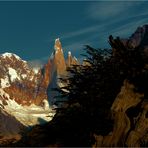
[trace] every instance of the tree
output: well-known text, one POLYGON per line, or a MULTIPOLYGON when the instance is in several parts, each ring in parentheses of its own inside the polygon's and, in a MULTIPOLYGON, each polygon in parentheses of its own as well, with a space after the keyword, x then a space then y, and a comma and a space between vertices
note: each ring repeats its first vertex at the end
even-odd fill
MULTIPOLYGON (((112 130, 113 122, 110 115, 110 109, 116 97, 120 90, 124 80, 126 79, 130 82, 135 85, 135 91, 141 91, 146 93, 147 87, 145 80, 147 80, 147 70, 144 71, 145 61, 143 57, 143 53, 141 47, 130 48, 123 44, 120 38, 113 39, 111 35, 109 38, 109 42, 113 50, 112 51, 104 49, 104 50, 99 49, 95 49, 89 46, 86 46, 86 55, 84 55, 86 59, 85 64, 73 66, 72 68, 68 69, 69 74, 67 79, 60 79, 64 82, 69 82, 66 86, 58 90, 61 94, 60 98, 61 97, 66 96, 67 98, 66 104, 68 105, 64 109, 65 114, 68 108, 69 109, 76 104, 80 106, 83 112, 83 116, 85 115, 86 119, 82 120, 83 124, 87 124, 89 130, 88 134, 91 135, 91 133, 96 133, 100 135, 106 135, 112 130)), ((61 109, 58 110, 60 113, 61 109)), ((73 115, 73 112, 70 113, 73 115)))
MULTIPOLYGON (((87 126, 83 126, 88 129, 88 133, 91 138, 91 133, 98 133, 102 135, 105 135, 109 133, 112 129, 113 122, 112 121, 110 117, 110 109, 113 102, 115 98, 119 91, 124 79, 118 66, 112 59, 112 53, 111 53, 107 50, 95 49, 89 46, 86 46, 85 64, 80 65, 76 65, 68 69, 69 74, 67 78, 61 79, 64 83, 67 82, 69 83, 61 89, 57 89, 61 94, 62 95, 57 97, 65 97, 65 95, 67 99, 66 104, 63 105, 67 107, 60 108, 56 111, 58 112, 62 112, 65 114, 69 111, 70 111, 72 116, 74 114, 70 109, 77 105, 77 107, 81 108, 81 111, 84 113, 78 116, 82 115, 86 117, 83 121, 82 125, 88 125, 87 126)), ((82 128, 84 127, 80 127, 78 128, 82 128)), ((87 133, 83 133, 84 135, 87 133)), ((81 118, 83 117, 78 117, 81 118)))
MULTIPOLYGON (((75 65, 68 69, 69 75, 65 78, 59 78, 66 85, 63 87, 55 90, 61 93, 59 97, 63 100, 63 105, 57 108, 57 112, 52 121, 42 126, 38 126, 31 131, 31 135, 38 135, 27 138, 28 139, 36 139, 36 142, 28 146, 52 146, 52 144, 56 144, 59 146, 80 146, 78 147, 90 146, 94 143, 94 139, 93 134, 103 135, 107 135, 112 129, 114 123, 111 117, 111 113, 110 109, 123 84, 123 81, 126 79, 135 86, 135 91, 144 93, 144 99, 147 99, 148 79, 147 58, 145 58, 143 50, 141 47, 137 47, 133 48, 128 47, 122 43, 119 38, 113 39, 112 35, 109 38, 109 42, 113 50, 101 49, 95 49, 89 46, 86 46, 86 55, 84 55, 86 59, 83 65, 75 65), (39 142, 42 141, 43 143, 39 142)), ((127 113, 132 119, 135 112, 132 108, 132 113, 127 113)))

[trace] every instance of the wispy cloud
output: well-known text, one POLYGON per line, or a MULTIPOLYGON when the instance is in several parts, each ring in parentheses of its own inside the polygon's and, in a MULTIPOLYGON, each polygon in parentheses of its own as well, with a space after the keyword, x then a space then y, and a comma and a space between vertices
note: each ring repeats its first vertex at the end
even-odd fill
MULTIPOLYGON (((98 39, 107 34, 109 35, 110 34, 124 35, 125 36, 130 34, 139 26, 148 23, 148 11, 147 13, 135 14, 134 16, 130 17, 122 18, 109 21, 107 23, 100 25, 96 25, 89 27, 81 29, 83 30, 74 31, 64 35, 60 38, 64 39, 62 40, 66 39, 73 38, 73 39, 83 35, 90 34, 90 35, 85 37, 85 41, 84 40, 78 43, 86 43, 84 42, 97 38, 95 37, 99 37, 98 39)), ((79 44, 75 43, 69 46, 69 50, 71 46, 72 48, 72 45, 77 45, 79 44)))
POLYGON ((110 19, 114 19, 116 16, 116 20, 118 16, 123 16, 130 15, 134 14, 134 10, 135 10, 137 6, 141 5, 143 2, 124 1, 102 1, 100 2, 93 2, 86 11, 86 15, 90 18, 95 19, 102 21, 106 20, 108 21, 110 19))
POLYGON ((113 21, 105 25, 104 24, 104 29, 102 30, 98 30, 99 34, 96 34, 91 37, 91 39, 94 39, 100 36, 100 37, 104 37, 105 35, 109 35, 111 34, 121 36, 121 37, 124 36, 128 37, 132 33, 136 30, 136 28, 143 25, 148 23, 148 13, 144 13, 146 14, 136 15, 132 17, 128 17, 126 18, 113 21), (108 28, 110 29, 107 29, 108 28))
POLYGON ((67 53, 70 49, 70 52, 72 49, 72 52, 77 52, 79 50, 84 48, 84 45, 88 45, 91 43, 89 42, 84 39, 85 40, 82 40, 78 42, 75 42, 71 43, 73 44, 69 43, 63 47, 63 50, 64 48, 67 53))
MULTIPOLYGON (((128 28, 128 24, 132 21, 134 26, 138 25, 137 24, 136 22, 140 20, 146 19, 148 16, 148 10, 143 8, 142 10, 138 10, 137 12, 137 7, 143 4, 143 2, 138 2, 134 3, 130 1, 131 2, 125 2, 121 1, 123 2, 100 2, 96 4, 95 3, 91 3, 93 4, 87 8, 88 18, 90 18, 90 16, 95 19, 99 21, 94 24, 96 25, 87 26, 84 28, 72 31, 68 33, 63 34, 60 38, 64 39, 62 40, 73 38, 75 38, 80 36, 84 36, 86 34, 90 34, 90 35, 98 33, 100 34, 100 33, 108 31, 112 32, 112 30, 117 29, 118 26, 119 28, 122 26, 127 25, 128 28)), ((90 21, 89 19, 88 21, 90 21)))
POLYGON ((39 59, 35 59, 28 61, 28 63, 31 67, 36 68, 41 68, 47 61, 49 57, 43 57, 39 59))
POLYGON ((78 36, 88 33, 96 31, 96 29, 100 28, 104 25, 94 25, 92 26, 91 26, 78 30, 73 31, 63 35, 63 36, 60 37, 64 39, 71 38, 77 36, 78 36))
POLYGON ((143 18, 143 19, 128 23, 129 24, 125 24, 118 28, 114 30, 112 30, 112 34, 117 36, 126 37, 128 36, 126 35, 132 35, 130 34, 135 32, 133 31, 135 31, 137 27, 142 26, 144 24, 148 23, 148 18, 143 18))
POLYGON ((148 7, 148 2, 142 1, 143 2, 137 1, 119 1, 121 2, 115 1, 102 1, 100 2, 92 2, 86 9, 85 16, 87 21, 92 22, 87 25, 86 23, 86 27, 80 28, 77 29, 67 33, 65 33, 61 36, 60 37, 65 44, 66 41, 66 43, 63 48, 67 51, 70 50, 76 54, 78 55, 83 47, 83 45, 87 44, 92 45, 97 44, 99 48, 100 45, 105 45, 102 47, 108 46, 107 44, 108 36, 111 34, 115 36, 125 37, 129 37, 135 30, 138 26, 146 24, 148 24, 148 12, 147 5, 148 7))

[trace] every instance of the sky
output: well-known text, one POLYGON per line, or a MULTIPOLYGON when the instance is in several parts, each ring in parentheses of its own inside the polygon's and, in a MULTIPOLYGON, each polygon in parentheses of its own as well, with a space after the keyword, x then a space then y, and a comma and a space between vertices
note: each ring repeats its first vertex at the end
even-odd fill
POLYGON ((15 53, 23 59, 28 61, 35 62, 41 62, 46 61, 51 54, 54 48, 54 41, 56 38, 60 38, 62 44, 63 50, 66 52, 71 51, 73 55, 80 59, 80 53, 83 53, 84 45, 89 45, 93 47, 100 48, 109 48, 108 39, 109 34, 115 36, 113 37, 119 36, 122 38, 127 38, 135 31, 137 27, 148 23, 148 1, 113 1, 108 1, 4 1, 0 1, 0 53, 9 52, 15 53))

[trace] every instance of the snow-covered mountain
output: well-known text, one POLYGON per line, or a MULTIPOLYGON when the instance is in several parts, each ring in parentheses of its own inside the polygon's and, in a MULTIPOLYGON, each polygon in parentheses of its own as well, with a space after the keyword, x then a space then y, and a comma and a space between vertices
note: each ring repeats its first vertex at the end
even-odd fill
MULTIPOLYGON (((12 116, 18 124, 17 128, 17 132, 20 125, 25 126, 31 126, 45 122, 51 120, 55 113, 56 112, 52 110, 54 102, 54 93, 48 88, 58 87, 62 86, 58 79, 58 78, 63 76, 67 74, 65 69, 73 64, 77 64, 78 62, 75 57, 74 59, 69 51, 68 55, 68 59, 65 60, 63 51, 61 43, 59 39, 56 39, 54 47, 55 49, 52 55, 49 59, 47 63, 41 69, 31 68, 27 62, 23 60, 18 56, 12 53, 5 53, 0 55, 0 115, 5 115, 5 118, 2 118, 0 125, 5 125, 5 122, 7 122, 6 117, 8 117, 11 122, 12 116)), ((6 126, 2 126, 6 128, 4 131, 11 132, 13 127, 9 128, 6 126)), ((0 136, 5 134, 0 130, 0 136)))

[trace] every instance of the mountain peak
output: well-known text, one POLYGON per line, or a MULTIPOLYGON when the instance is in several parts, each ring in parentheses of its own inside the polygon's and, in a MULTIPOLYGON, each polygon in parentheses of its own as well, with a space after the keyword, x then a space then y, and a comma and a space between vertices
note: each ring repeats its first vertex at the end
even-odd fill
POLYGON ((1 54, 1 56, 5 57, 3 58, 7 57, 11 58, 13 56, 17 58, 18 59, 22 59, 20 57, 15 54, 6 52, 6 53, 1 54))
POLYGON ((26 61, 22 60, 19 56, 13 53, 6 52, 0 55, 2 58, 9 58, 10 59, 14 57, 15 59, 20 60, 26 63, 26 61))
POLYGON ((62 46, 59 38, 57 38, 56 40, 55 38, 55 43, 54 47, 56 51, 61 50, 62 50, 62 46))
POLYGON ((139 46, 139 45, 143 47, 148 46, 147 40, 148 38, 148 25, 147 24, 142 26, 141 26, 137 28, 135 32, 133 33, 129 39, 128 44, 130 47, 135 47, 139 46))
POLYGON ((62 46, 59 38, 57 38, 56 40, 55 38, 55 43, 54 47, 55 51, 54 58, 54 63, 56 67, 57 71, 57 72, 59 75, 63 75, 65 73, 66 69, 66 65, 64 55, 62 48, 62 46))
POLYGON ((73 65, 77 65, 78 63, 78 61, 76 57, 74 55, 74 58, 69 50, 68 54, 67 65, 69 67, 73 65))
POLYGON ((71 52, 69 50, 68 52, 68 56, 71 56, 71 52))

